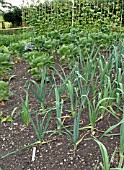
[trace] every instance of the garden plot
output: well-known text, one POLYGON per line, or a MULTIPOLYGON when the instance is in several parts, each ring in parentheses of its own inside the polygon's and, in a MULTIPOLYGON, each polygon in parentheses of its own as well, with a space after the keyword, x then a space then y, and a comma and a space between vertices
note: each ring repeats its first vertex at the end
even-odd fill
POLYGON ((10 74, 15 76, 10 82, 10 91, 14 93, 10 95, 9 100, 1 104, 1 111, 3 114, 1 120, 7 116, 10 116, 10 123, 6 118, 1 125, 1 139, 2 143, 1 152, 1 167, 4 169, 15 169, 19 166, 19 169, 27 169, 31 168, 36 169, 78 169, 90 169, 96 167, 101 170, 99 162, 102 162, 103 168, 108 169, 116 167, 123 167, 123 41, 120 40, 120 45, 113 48, 107 57, 94 49, 93 49, 88 58, 83 59, 81 51, 79 51, 79 55, 75 62, 69 66, 65 61, 63 66, 59 57, 57 58, 54 66, 48 70, 47 65, 42 67, 40 80, 34 79, 28 71, 30 67, 26 61, 21 60, 15 64, 14 69, 10 74), (35 146, 36 152, 34 156, 35 161, 32 161, 32 155, 35 146), (100 152, 99 145, 101 149, 100 152))

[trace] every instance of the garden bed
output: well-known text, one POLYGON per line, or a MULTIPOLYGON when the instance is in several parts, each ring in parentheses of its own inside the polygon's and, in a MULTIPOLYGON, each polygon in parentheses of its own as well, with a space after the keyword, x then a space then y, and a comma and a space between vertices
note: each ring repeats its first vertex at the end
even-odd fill
MULTIPOLYGON (((112 154, 117 146, 117 151, 114 158, 111 162, 111 167, 113 168, 118 166, 119 156, 119 144, 120 139, 119 135, 115 136, 105 136, 100 138, 105 130, 111 126, 117 123, 117 119, 109 113, 105 111, 105 117, 101 120, 97 120, 95 127, 93 132, 91 133, 90 129, 82 130, 79 135, 81 140, 75 151, 72 142, 68 139, 67 135, 56 133, 49 134, 45 134, 42 145, 40 144, 34 145, 0 160, 0 167, 4 170, 33 170, 37 169, 48 170, 77 170, 86 170, 93 169, 97 163, 97 169, 102 170, 98 162, 102 162, 102 158, 100 150, 98 145, 93 139, 93 137, 98 138, 105 146, 111 159, 112 154), (36 147, 36 152, 35 159, 36 160, 32 161, 32 152, 34 147, 36 147)), ((17 109, 15 112, 13 117, 14 121, 12 123, 6 122, 0 124, 0 141, 1 145, 0 150, 0 156, 3 156, 17 149, 22 148, 38 140, 31 123, 27 127, 24 123, 20 118, 21 101, 20 98, 21 96, 25 100, 25 93, 23 89, 28 88, 24 86, 25 84, 24 80, 30 80, 32 76, 28 73, 29 65, 23 60, 19 63, 15 64, 14 70, 10 74, 16 76, 11 80, 10 89, 14 94, 10 96, 9 100, 5 102, 0 104, 0 109, 4 114, 4 116, 10 115, 15 107, 17 109)), ((37 101, 33 94, 29 90, 29 101, 31 110, 37 110, 40 106, 37 101)), ((80 121, 82 127, 89 125, 88 110, 84 109, 80 121)), ((49 125, 48 129, 54 130, 57 129, 56 120, 56 116, 53 111, 49 125)), ((66 117, 68 116, 64 113, 65 118, 64 121, 65 126, 73 124, 73 119, 66 117)), ((119 133, 120 128, 119 126, 113 130, 112 133, 119 133)), ((53 100, 52 93, 49 97, 49 102, 53 100)), ((67 99, 65 105, 71 105, 67 99)), ((47 90, 49 90, 50 86, 48 81, 47 86, 47 90)), ((61 68, 59 72, 61 75, 61 68)))

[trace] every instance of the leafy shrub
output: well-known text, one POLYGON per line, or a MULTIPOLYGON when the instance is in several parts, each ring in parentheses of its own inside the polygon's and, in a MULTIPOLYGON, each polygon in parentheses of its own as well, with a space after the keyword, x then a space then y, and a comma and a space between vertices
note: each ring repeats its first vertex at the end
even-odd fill
POLYGON ((12 24, 12 26, 21 26, 22 24, 22 10, 20 8, 16 7, 13 8, 13 9, 8 12, 4 13, 3 17, 5 21, 13 23, 12 24))

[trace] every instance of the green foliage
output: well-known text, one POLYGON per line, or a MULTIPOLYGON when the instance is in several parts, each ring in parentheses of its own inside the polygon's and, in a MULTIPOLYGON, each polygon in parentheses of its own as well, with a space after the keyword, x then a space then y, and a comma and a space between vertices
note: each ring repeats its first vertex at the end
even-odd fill
MULTIPOLYGON (((72 10, 72 2, 53 1, 47 4, 46 2, 37 6, 25 9, 28 18, 26 18, 29 24, 35 26, 30 33, 24 33, 20 35, 1 36, 1 44, 9 46, 10 53, 26 60, 30 66, 29 73, 31 73, 36 80, 41 79, 41 83, 32 80, 27 84, 29 89, 33 94, 41 105, 38 110, 33 111, 28 107, 30 106, 28 92, 26 92, 26 98, 22 100, 21 117, 24 123, 27 125, 31 123, 37 136, 38 140, 35 144, 42 144, 45 134, 51 132, 49 133, 65 134, 72 142, 75 151, 85 135, 83 134, 95 135, 97 120, 101 121, 107 113, 115 117, 118 122, 107 129, 103 135, 106 135, 119 125, 121 125, 120 130, 120 160, 119 167, 122 167, 123 157, 123 118, 121 121, 118 112, 121 116, 123 111, 122 107, 124 96, 123 75, 124 61, 123 63, 124 46, 123 37, 124 39, 124 34, 119 34, 114 30, 116 30, 115 26, 121 25, 120 16, 121 18, 120 7, 117 0, 112 7, 112 3, 108 4, 108 1, 82 1, 80 3, 76 1, 72 10), (48 130, 52 114, 53 112, 56 117, 55 123, 58 129, 48 130), (82 122, 82 118, 85 114, 89 120, 88 125, 84 125, 82 122), (58 70, 54 69, 54 64, 55 60, 65 67, 61 67, 58 63, 56 63, 58 70), (30 44, 35 48, 24 50, 24 47, 30 44), (50 70, 51 81, 47 81, 49 68, 50 70), (52 95, 52 101, 49 101, 49 95, 52 95), (47 91, 47 82, 49 86, 50 92, 47 91), (80 4, 80 8, 76 6, 80 4), (73 21, 73 27, 72 27, 72 19, 73 21)), ((109 170, 110 168, 109 156, 105 147, 101 142, 95 139, 99 146, 102 154, 103 161, 100 165, 103 170, 109 170)), ((6 47, 0 49, 1 63, 5 60, 9 62, 10 60, 10 56, 6 47)), ((11 154, 16 153, 16 151, 11 153, 11 154)))
POLYGON ((32 80, 32 82, 34 85, 35 89, 34 90, 30 84, 29 85, 29 90, 31 90, 31 91, 35 96, 37 100, 41 103, 41 106, 43 114, 45 114, 45 108, 44 103, 45 105, 46 90, 46 82, 47 84, 46 80, 47 74, 46 70, 47 72, 46 67, 45 65, 43 68, 43 70, 41 74, 41 84, 39 85, 36 81, 32 80))
POLYGON ((5 76, 8 76, 8 72, 9 72, 13 69, 14 63, 10 61, 10 56, 8 48, 4 46, 1 46, 0 49, 0 79, 4 79, 5 76))
POLYGON ((13 7, 11 10, 3 14, 5 15, 3 15, 4 21, 9 22, 11 22, 13 27, 16 26, 21 26, 22 24, 22 10, 21 9, 17 7, 13 7))
POLYGON ((7 82, 1 81, 0 82, 0 101, 7 100, 8 100, 9 94, 9 87, 7 86, 9 86, 7 82))
POLYGON ((1 123, 8 122, 12 122, 14 120, 9 116, 4 117, 2 112, 0 112, 0 121, 1 123))
MULTIPOLYGON (((33 33, 29 31, 25 32, 22 31, 18 32, 16 33, 18 34, 13 34, 13 31, 12 34, 9 34, 5 35, 7 34, 1 35, 0 36, 0 46, 4 46, 3 45, 7 47, 10 45, 11 48, 11 44, 16 43, 20 41, 25 40, 30 38, 32 34, 33 33)), ((27 41, 30 42, 30 40, 27 41)))
POLYGON ((30 121, 29 116, 29 98, 28 100, 29 96, 28 98, 28 92, 26 91, 25 90, 26 96, 25 102, 22 98, 22 106, 20 116, 23 121, 27 127, 27 125, 28 125, 30 121))
POLYGON ((27 40, 20 40, 22 41, 12 43, 9 45, 9 49, 10 49, 12 55, 16 55, 17 58, 18 56, 18 58, 22 56, 24 50, 24 46, 28 43, 27 40))
POLYGON ((41 33, 47 31, 52 31, 56 29, 61 31, 62 32, 68 32, 74 25, 74 27, 83 29, 85 26, 89 31, 89 29, 94 27, 96 30, 100 30, 105 33, 110 31, 112 29, 116 29, 116 26, 119 26, 123 24, 123 2, 118 0, 114 0, 114 2, 108 0, 104 1, 87 1, 81 0, 80 2, 78 1, 74 1, 74 5, 71 1, 52 1, 48 3, 46 2, 42 3, 37 6, 33 6, 28 9, 25 8, 23 12, 24 19, 27 24, 32 25, 36 27, 36 31, 37 33, 41 33))
POLYGON ((101 164, 101 166, 102 170, 110 170, 110 167, 109 156, 105 147, 101 142, 96 139, 94 139, 98 144, 100 148, 103 160, 103 164, 101 164))
POLYGON ((62 112, 63 106, 63 99, 60 99, 60 95, 57 87, 55 87, 55 91, 56 103, 56 118, 58 123, 57 124, 57 129, 60 130, 61 130, 62 120, 61 121, 62 114, 63 110, 62 112))
MULTIPOLYGON (((120 128, 120 150, 121 154, 124 154, 124 132, 123 134, 124 128, 124 121, 123 121, 120 128)), ((124 118, 124 105, 123 107, 123 120, 124 118)))
POLYGON ((41 78, 42 70, 43 72, 43 67, 46 66, 46 68, 52 69, 53 64, 54 64, 53 60, 54 58, 53 56, 49 56, 49 54, 45 52, 31 51, 33 52, 29 52, 25 54, 25 58, 28 60, 29 64, 31 67, 28 72, 32 74, 34 78, 38 80, 39 79, 41 78))

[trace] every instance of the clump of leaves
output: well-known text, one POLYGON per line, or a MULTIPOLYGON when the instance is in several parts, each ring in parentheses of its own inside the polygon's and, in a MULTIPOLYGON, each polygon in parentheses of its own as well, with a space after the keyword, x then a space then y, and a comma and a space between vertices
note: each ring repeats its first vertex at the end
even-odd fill
POLYGON ((3 45, 1 46, 0 47, 0 53, 9 53, 8 47, 7 47, 3 45))
POLYGON ((33 75, 34 78, 38 80, 39 79, 41 78, 41 74, 43 70, 43 67, 46 66, 48 70, 49 69, 52 69, 54 62, 53 63, 54 57, 55 56, 51 56, 47 53, 43 52, 31 51, 32 52, 25 53, 25 57, 28 61, 28 62, 31 67, 28 72, 33 75))
POLYGON ((0 121, 1 123, 6 122, 12 122, 14 120, 9 116, 3 117, 3 112, 0 112, 0 121))
POLYGON ((25 49, 25 47, 27 44, 28 43, 27 40, 24 40, 16 42, 10 44, 9 48, 11 51, 12 56, 13 55, 17 55, 17 57, 20 57, 23 53, 25 49))
POLYGON ((61 48, 59 50, 59 55, 61 56, 60 61, 68 63, 71 63, 69 62, 73 63, 74 60, 77 59, 78 53, 79 55, 78 48, 73 44, 68 44, 70 45, 65 45, 61 46, 61 48))
POLYGON ((8 72, 12 70, 13 68, 14 63, 10 61, 10 54, 8 53, 2 53, 2 49, 0 49, 1 53, 0 54, 0 78, 3 79, 4 79, 5 76, 7 76, 8 72))
POLYGON ((4 81, 0 81, 0 101, 7 100, 8 100, 9 94, 9 87, 8 83, 4 81))
POLYGON ((0 53, 0 63, 1 65, 5 63, 3 62, 8 62, 10 59, 10 54, 4 53, 0 53))

